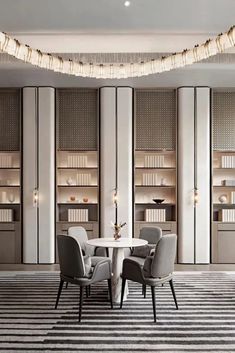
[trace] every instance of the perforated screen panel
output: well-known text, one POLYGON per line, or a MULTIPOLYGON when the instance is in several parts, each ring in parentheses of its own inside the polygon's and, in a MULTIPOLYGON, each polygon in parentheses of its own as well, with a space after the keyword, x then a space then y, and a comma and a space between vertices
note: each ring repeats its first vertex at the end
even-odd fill
POLYGON ((0 151, 20 151, 20 115, 21 117, 20 108, 20 89, 0 89, 0 151))
POLYGON ((213 150, 235 150, 235 92, 231 91, 219 91, 217 92, 213 92, 213 150))
POLYGON ((57 146, 59 150, 97 150, 98 119, 98 95, 96 89, 57 89, 57 146))
POLYGON ((136 90, 136 149, 141 150, 153 150, 162 149, 175 150, 176 144, 176 94, 175 90, 171 90, 136 90))

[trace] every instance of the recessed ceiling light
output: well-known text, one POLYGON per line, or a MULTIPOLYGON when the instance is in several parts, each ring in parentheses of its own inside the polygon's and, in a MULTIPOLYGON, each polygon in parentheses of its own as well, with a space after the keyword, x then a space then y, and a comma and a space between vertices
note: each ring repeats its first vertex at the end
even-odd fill
POLYGON ((129 7, 131 3, 130 1, 125 1, 124 4, 126 7, 129 7))

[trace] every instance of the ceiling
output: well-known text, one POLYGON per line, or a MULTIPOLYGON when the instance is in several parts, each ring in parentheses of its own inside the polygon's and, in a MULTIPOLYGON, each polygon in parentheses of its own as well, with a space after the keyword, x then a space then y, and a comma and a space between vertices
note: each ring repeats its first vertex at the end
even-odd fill
MULTIPOLYGON (((235 0, 132 0, 129 7, 124 7, 124 0, 0 0, 0 30, 11 34, 23 42, 46 52, 73 53, 95 53, 146 52, 151 53, 166 52, 172 52, 189 48, 209 38, 227 30, 230 26, 234 25, 235 0)), ((130 79, 118 81, 87 79, 78 78, 46 71, 18 62, 0 60, 0 86, 9 86, 40 85, 65 86, 93 86, 98 87, 104 85, 119 84, 137 87, 169 86, 174 87, 185 85, 231 86, 235 85, 235 60, 228 63, 205 63, 197 64, 187 68, 136 79, 130 79)))

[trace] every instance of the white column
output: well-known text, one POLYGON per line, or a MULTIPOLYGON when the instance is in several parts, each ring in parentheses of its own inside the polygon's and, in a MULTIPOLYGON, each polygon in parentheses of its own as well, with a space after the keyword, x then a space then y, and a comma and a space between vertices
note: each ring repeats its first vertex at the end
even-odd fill
POLYGON ((206 87, 196 88, 196 139, 195 143, 196 155, 196 184, 198 191, 199 198, 195 208, 196 212, 195 217, 196 224, 195 231, 195 263, 210 263, 210 89, 206 87))
POLYGON ((38 228, 39 232, 38 234, 39 254, 39 263, 54 263, 55 259, 55 89, 48 87, 43 87, 38 89, 38 164, 39 168, 38 173, 39 195, 39 219, 38 217, 39 224, 38 228))
POLYGON ((117 179, 118 201, 118 222, 126 222, 127 224, 122 231, 122 236, 128 237, 132 237, 132 190, 132 171, 133 141, 132 137, 133 111, 133 89, 128 87, 117 88, 117 179))
POLYGON ((195 240, 194 235, 194 229, 195 225, 194 220, 194 88, 180 88, 178 91, 178 263, 194 263, 195 240))
POLYGON ((33 193, 37 186, 37 89, 28 87, 23 89, 23 263, 37 263, 38 259, 37 219, 37 208, 33 201, 33 193))
POLYGON ((113 231, 111 227, 111 222, 115 222, 115 210, 113 201, 113 197, 116 185, 116 87, 105 87, 100 89, 100 176, 100 199, 101 217, 100 221, 101 229, 101 237, 113 237, 113 231))

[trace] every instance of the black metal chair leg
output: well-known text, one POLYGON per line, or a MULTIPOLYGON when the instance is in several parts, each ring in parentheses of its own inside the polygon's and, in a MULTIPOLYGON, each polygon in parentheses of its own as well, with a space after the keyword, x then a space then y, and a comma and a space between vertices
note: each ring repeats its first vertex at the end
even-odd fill
POLYGON ((124 278, 122 278, 122 287, 121 296, 120 309, 121 309, 123 304, 123 300, 125 289, 126 279, 124 278))
POLYGON ((156 322, 156 307, 155 292, 155 287, 153 286, 151 286, 152 298, 153 311, 154 319, 155 324, 156 322))
POLYGON ((91 293, 91 285, 89 285, 88 288, 88 294, 90 297, 91 293))
POLYGON ((111 309, 113 309, 113 303, 112 296, 112 292, 111 279, 108 279, 108 283, 109 295, 110 299, 111 309))
POLYGON ((82 286, 80 286, 80 296, 79 311, 79 322, 81 322, 82 314, 83 297, 84 295, 84 287, 82 286))
POLYGON ((146 297, 146 285, 143 284, 143 293, 145 299, 146 297))
POLYGON ((86 287, 86 298, 90 297, 89 296, 89 289, 87 285, 86 287))
POLYGON ((172 279, 169 281, 171 289, 175 304, 177 311, 178 309, 178 307, 177 300, 174 288, 173 280, 172 279))
POLYGON ((109 257, 109 250, 110 249, 106 248, 106 256, 109 257))
POLYGON ((66 290, 68 287, 68 282, 66 282, 66 290))
POLYGON ((61 279, 60 281, 57 297, 55 307, 56 310, 58 305, 59 300, 62 290, 64 281, 61 279))

